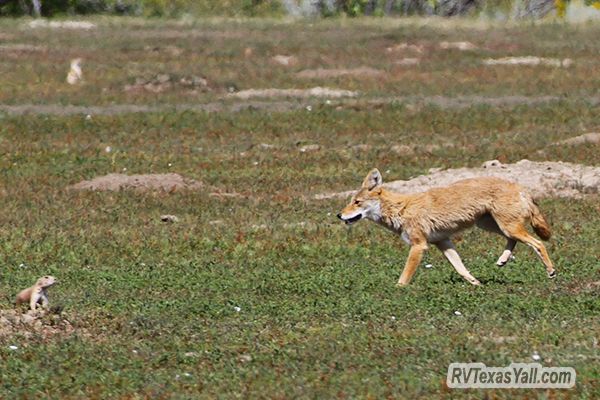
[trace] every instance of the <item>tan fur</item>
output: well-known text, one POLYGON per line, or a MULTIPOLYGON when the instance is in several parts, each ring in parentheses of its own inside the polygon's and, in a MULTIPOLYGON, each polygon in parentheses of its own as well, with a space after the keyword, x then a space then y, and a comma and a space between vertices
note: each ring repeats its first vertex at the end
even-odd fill
POLYGON ((520 241, 532 247, 542 260, 550 277, 555 277, 554 267, 542 242, 529 234, 525 227, 526 223, 530 221, 534 230, 542 239, 547 240, 551 235, 549 226, 528 192, 519 185, 499 178, 487 177, 462 180, 446 187, 432 189, 426 192, 406 195, 392 192, 382 187, 381 173, 375 169, 370 172, 365 179, 361 188, 338 216, 349 224, 364 218, 370 219, 400 235, 411 247, 407 262, 398 282, 399 286, 409 284, 429 243, 437 245, 457 271, 472 284, 476 285, 480 284, 464 266, 450 239, 451 235, 476 224, 480 228, 502 235, 507 239, 506 249, 497 262, 500 267, 510 260, 516 242, 520 241))
POLYGON ((47 289, 58 281, 52 276, 45 276, 38 279, 34 285, 18 293, 15 302, 17 306, 23 303, 29 303, 31 310, 35 310, 38 303, 40 303, 43 308, 47 308, 49 303, 47 295, 47 289))

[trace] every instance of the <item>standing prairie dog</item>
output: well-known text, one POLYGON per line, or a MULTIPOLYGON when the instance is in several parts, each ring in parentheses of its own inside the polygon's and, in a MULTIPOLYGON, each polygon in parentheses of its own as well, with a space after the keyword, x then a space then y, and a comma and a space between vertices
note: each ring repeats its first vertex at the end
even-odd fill
POLYGON ((43 308, 47 308, 49 303, 47 295, 47 288, 53 285, 57 282, 56 278, 52 276, 44 276, 39 278, 36 283, 32 286, 19 292, 16 298, 16 305, 23 303, 29 302, 30 308, 31 310, 35 310, 38 303, 41 303, 43 308))
POLYGON ((76 58, 72 60, 71 59, 70 69, 69 71, 66 79, 69 84, 74 85, 79 83, 83 80, 82 73, 81 65, 82 59, 80 58, 76 58))

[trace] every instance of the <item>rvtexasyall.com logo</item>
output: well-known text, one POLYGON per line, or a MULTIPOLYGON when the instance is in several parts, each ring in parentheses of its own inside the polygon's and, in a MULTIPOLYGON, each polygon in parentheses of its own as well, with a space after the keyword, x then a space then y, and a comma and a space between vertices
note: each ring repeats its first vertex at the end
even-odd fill
POLYGON ((576 376, 576 371, 571 367, 544 367, 538 363, 512 363, 507 367, 488 367, 482 363, 453 363, 449 365, 447 377, 447 386, 450 388, 560 388, 571 388, 575 386, 576 376))

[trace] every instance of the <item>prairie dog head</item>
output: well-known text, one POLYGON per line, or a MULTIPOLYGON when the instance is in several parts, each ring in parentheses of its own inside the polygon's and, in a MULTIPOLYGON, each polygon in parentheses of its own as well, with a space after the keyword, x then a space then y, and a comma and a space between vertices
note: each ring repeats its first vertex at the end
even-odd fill
POLYGON ((40 288, 45 288, 49 287, 53 285, 57 282, 56 278, 48 275, 49 276, 44 276, 38 279, 35 286, 42 287, 40 288))

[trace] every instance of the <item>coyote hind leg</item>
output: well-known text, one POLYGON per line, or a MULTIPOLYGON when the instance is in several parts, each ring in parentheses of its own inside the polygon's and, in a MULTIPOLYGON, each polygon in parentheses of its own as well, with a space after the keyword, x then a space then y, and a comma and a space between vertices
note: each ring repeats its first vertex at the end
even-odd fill
POLYGON ((499 258, 496 264, 497 266, 501 267, 508 263, 508 262, 515 257, 512 254, 516 245, 517 241, 513 239, 509 238, 507 238, 507 242, 505 248, 505 249, 499 258))
POLYGON ((531 235, 521 222, 508 225, 499 224, 505 235, 514 240, 522 242, 533 248, 534 250, 545 266, 549 278, 554 278, 556 274, 553 264, 543 243, 539 240, 531 235))
POLYGON ((506 237, 507 241, 505 249, 501 255, 496 263, 496 265, 501 267, 507 264, 513 258, 512 254, 516 245, 516 241, 505 234, 500 228, 498 224, 494 218, 489 214, 485 214, 476 221, 477 227, 484 230, 506 237))

